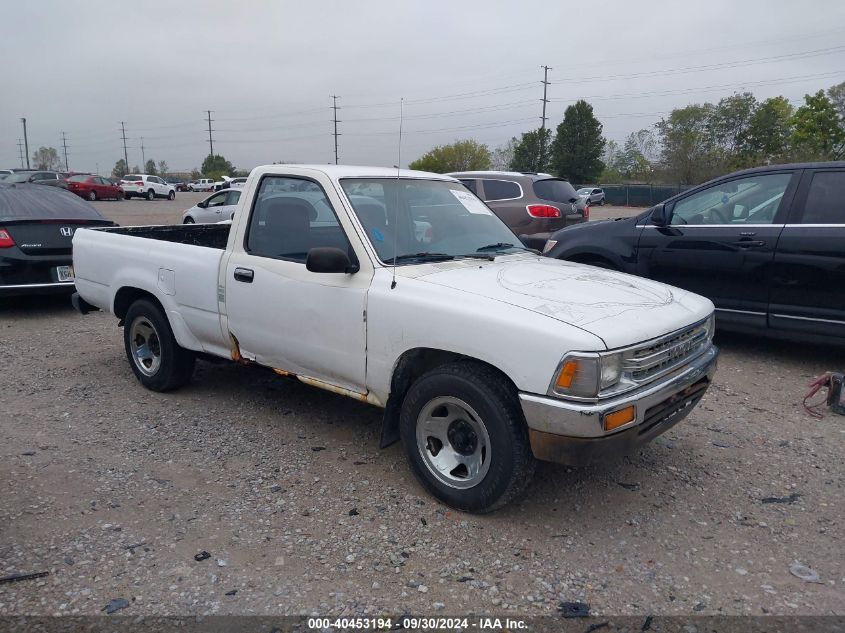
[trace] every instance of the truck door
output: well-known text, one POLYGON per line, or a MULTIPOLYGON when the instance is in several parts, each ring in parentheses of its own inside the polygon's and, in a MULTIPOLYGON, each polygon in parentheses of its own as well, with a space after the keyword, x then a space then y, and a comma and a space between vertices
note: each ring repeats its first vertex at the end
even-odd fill
POLYGON ((234 246, 226 267, 225 303, 230 333, 237 341, 241 355, 264 365, 312 378, 365 394, 366 342, 365 305, 371 274, 311 273, 305 266, 307 252, 314 247, 335 247, 350 253, 350 259, 356 262, 354 252, 322 185, 305 177, 266 175, 261 179, 249 213, 243 242, 234 246))
POLYGON ((769 282, 776 244, 783 229, 784 218, 797 183, 795 172, 787 170, 782 172, 768 172, 728 179, 696 191, 674 202, 669 226, 645 225, 641 234, 639 246, 639 274, 707 296, 714 302, 720 319, 755 327, 766 327, 769 282))
POLYGON ((773 268, 769 312, 770 326, 775 329, 807 332, 822 336, 828 335, 845 338, 845 169, 826 168, 814 170, 806 170, 797 194, 795 205, 779 241, 773 268))

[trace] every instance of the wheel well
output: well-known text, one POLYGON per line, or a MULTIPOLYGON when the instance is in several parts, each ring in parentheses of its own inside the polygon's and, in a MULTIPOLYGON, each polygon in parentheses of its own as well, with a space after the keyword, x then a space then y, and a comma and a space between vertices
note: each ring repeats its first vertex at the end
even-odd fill
POLYGON ((158 299, 151 293, 147 291, 132 287, 122 287, 117 293, 114 300, 114 313, 122 322, 131 304, 140 299, 147 299, 162 309, 162 312, 166 314, 163 307, 158 299))
POLYGON ((585 264, 596 264, 603 265, 614 270, 619 270, 619 267, 612 261, 608 258, 603 256, 587 253, 582 253, 565 258, 569 261, 585 264))
POLYGON ((399 440, 399 415, 404 397, 414 382, 421 376, 437 367, 459 361, 469 361, 484 365, 502 375, 511 387, 514 394, 518 391, 516 386, 507 375, 496 367, 473 357, 453 352, 431 348, 414 348, 403 353, 395 364, 391 382, 390 393, 385 408, 380 445, 381 449, 399 440))

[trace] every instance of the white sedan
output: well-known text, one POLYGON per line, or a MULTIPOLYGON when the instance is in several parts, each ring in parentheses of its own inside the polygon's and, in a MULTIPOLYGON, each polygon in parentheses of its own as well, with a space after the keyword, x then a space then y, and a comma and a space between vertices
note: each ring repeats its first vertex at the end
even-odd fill
POLYGON ((225 220, 230 220, 234 217, 234 213, 242 191, 238 189, 228 189, 215 193, 184 212, 182 220, 184 224, 203 223, 216 223, 225 220))

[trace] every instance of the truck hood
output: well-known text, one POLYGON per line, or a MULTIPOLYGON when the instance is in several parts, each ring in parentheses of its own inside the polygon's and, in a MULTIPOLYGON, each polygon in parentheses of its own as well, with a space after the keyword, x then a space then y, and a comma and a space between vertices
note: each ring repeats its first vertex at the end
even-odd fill
POLYGON ((584 330, 601 338, 610 349, 626 346, 663 335, 703 319, 712 313, 713 305, 708 299, 666 284, 622 273, 571 262, 530 255, 499 256, 495 261, 461 260, 398 268, 397 274, 453 289, 461 293, 486 297, 540 314, 584 330))

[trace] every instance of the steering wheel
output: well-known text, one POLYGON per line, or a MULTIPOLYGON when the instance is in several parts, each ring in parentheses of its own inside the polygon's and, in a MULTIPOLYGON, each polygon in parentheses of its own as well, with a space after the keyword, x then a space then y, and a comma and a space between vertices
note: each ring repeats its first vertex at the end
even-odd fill
POLYGON ((729 223, 727 217, 722 210, 717 207, 713 207, 708 210, 708 216, 711 218, 715 218, 721 224, 725 224, 729 223))

